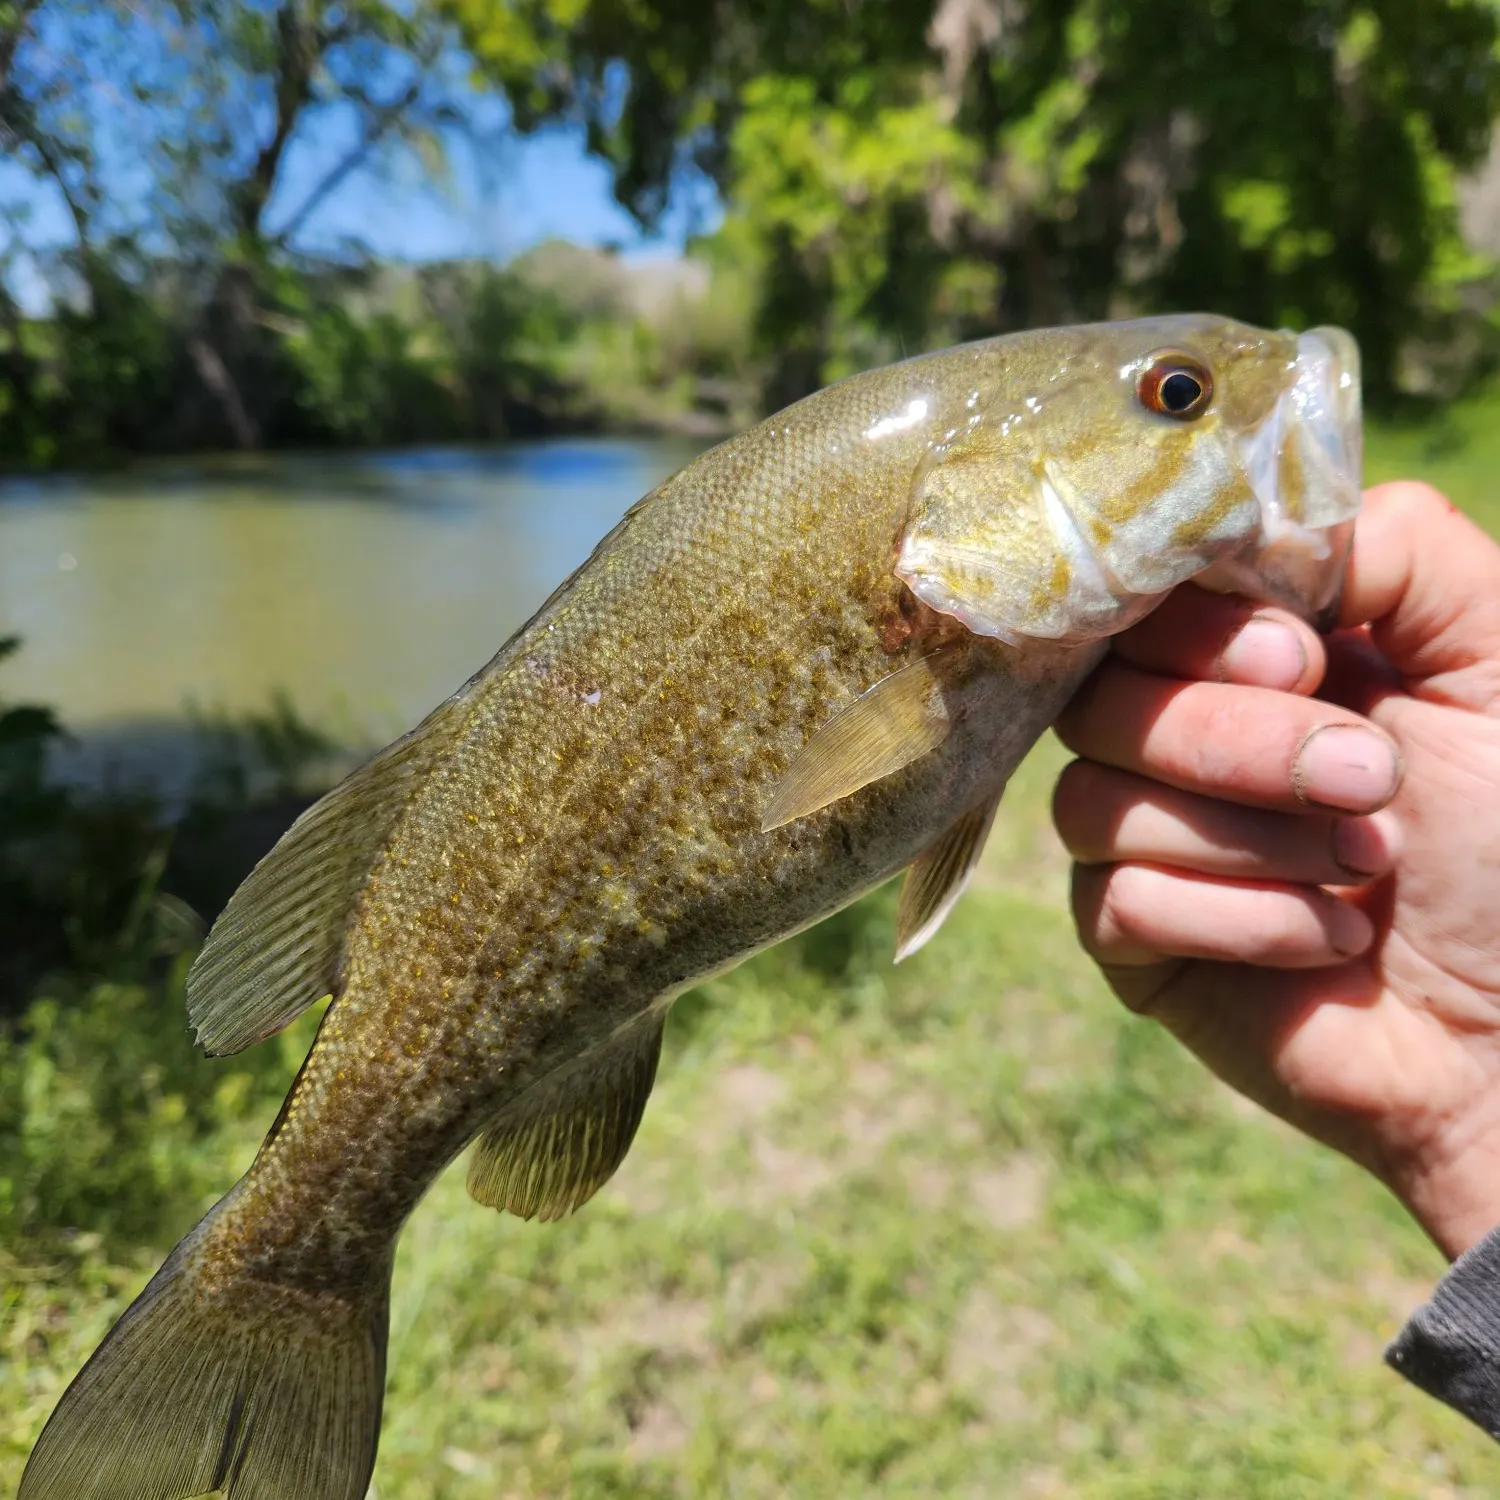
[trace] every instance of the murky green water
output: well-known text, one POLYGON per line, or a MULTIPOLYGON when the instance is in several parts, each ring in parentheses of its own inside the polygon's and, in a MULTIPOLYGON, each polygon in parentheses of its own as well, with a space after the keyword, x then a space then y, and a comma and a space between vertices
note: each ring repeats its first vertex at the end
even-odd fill
POLYGON ((70 478, 0 484, 0 634, 19 633, 26 646, 0 670, 0 698, 52 703, 70 725, 107 739, 125 728, 180 718, 185 709, 261 710, 281 690, 310 718, 350 735, 383 740, 412 724, 482 664, 639 496, 695 454, 694 445, 668 441, 568 440, 492 449, 440 449, 332 457, 279 456, 212 466, 161 466, 120 478, 70 478))

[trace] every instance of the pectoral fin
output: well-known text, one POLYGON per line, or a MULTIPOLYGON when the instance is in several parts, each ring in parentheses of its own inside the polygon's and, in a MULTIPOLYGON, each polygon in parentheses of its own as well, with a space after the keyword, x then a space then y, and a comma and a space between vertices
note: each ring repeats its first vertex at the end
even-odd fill
POLYGON ((906 873, 898 905, 896 963, 915 953, 937 932, 965 889, 982 854, 1000 802, 1000 794, 968 811, 917 858, 906 873))
POLYGON ((953 723, 934 667, 943 653, 937 652, 911 663, 878 682, 816 732, 791 763, 775 791, 762 823, 765 832, 810 814, 898 771, 945 742, 953 723))
POLYGON ((606 1183, 627 1155, 653 1085, 661 1049, 665 1014, 649 1011, 600 1046, 531 1087, 481 1136, 468 1167, 467 1189, 477 1201, 524 1218, 559 1219, 582 1205, 606 1183))

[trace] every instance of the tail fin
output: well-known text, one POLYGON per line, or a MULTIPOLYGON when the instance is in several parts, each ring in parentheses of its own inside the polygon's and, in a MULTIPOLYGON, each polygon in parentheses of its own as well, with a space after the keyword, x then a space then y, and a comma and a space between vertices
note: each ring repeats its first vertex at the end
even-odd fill
POLYGON ((73 1381, 46 1425, 24 1472, 17 1500, 182 1500, 218 1490, 228 1500, 363 1500, 374 1464, 384 1384, 388 1283, 360 1307, 247 1278, 224 1285, 218 1266, 211 1283, 198 1248, 203 1225, 178 1247, 73 1381))

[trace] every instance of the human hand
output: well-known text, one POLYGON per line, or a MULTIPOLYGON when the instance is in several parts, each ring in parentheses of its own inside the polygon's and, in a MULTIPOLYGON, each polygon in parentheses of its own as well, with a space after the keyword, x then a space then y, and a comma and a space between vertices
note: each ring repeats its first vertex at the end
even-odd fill
POLYGON ((1161 1022, 1233 1087, 1369 1168, 1390 1186, 1444 1251, 1455 1257, 1500 1222, 1500 548, 1430 487, 1403 482, 1370 490, 1357 529, 1337 635, 1325 642, 1287 614, 1185 587, 1126 635, 1058 722, 1060 737, 1078 755, 1057 784, 1053 815, 1074 861, 1073 905, 1082 940, 1126 1005, 1161 1022))

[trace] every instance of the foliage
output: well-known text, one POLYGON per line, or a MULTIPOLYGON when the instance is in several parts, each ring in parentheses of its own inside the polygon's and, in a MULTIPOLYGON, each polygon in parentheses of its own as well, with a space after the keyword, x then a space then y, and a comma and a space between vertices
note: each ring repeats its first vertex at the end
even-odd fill
POLYGON ((73 243, 40 255, 55 315, 29 323, 2 284, 27 235, 17 221, 0 256, 0 464, 40 466, 203 447, 469 439, 583 424, 728 425, 857 369, 920 349, 1029 324, 1200 305, 1274 324, 1344 321, 1361 337, 1371 399, 1450 395, 1496 360, 1498 271, 1459 236, 1459 176, 1486 148, 1500 100, 1492 0, 1205 0, 1164 18, 1150 0, 936 0, 928 8, 891 0, 789 0, 717 10, 674 0, 311 0, 14 0, 0 15, 0 147, 66 207, 73 243), (697 174, 719 189, 724 223, 694 249, 712 287, 643 307, 619 266, 552 247, 518 267, 436 266, 394 278, 354 242, 310 250, 322 206, 355 171, 391 174, 405 164, 439 180, 455 142, 490 176, 504 168, 504 134, 572 121, 614 170, 617 195, 646 226, 659 222, 674 188, 697 174))
MULTIPOLYGON (((164 847, 147 809, 127 798, 86 802, 51 782, 47 767, 48 749, 63 731, 49 710, 33 705, 0 705, 0 956, 0 1019, 18 1009, 37 977, 55 969, 109 969, 149 939, 144 933, 154 873, 159 873, 164 847)), ((13 638, 0 641, 0 661, 17 647, 13 638)))
MULTIPOLYGON (((579 424, 713 427, 747 414, 740 375, 746 346, 734 314, 745 294, 708 300, 701 286, 643 306, 631 274, 594 252, 580 252, 583 284, 551 274, 562 250, 545 246, 516 271, 481 263, 432 265, 403 273, 374 265, 357 243, 310 254, 302 248, 324 202, 356 171, 389 173, 408 162, 439 178, 453 141, 466 136, 482 166, 494 152, 443 16, 428 3, 213 0, 189 7, 172 0, 22 0, 0 16, 0 149, 66 207, 73 242, 30 255, 44 270, 54 306, 50 318, 29 321, 0 283, 0 468, 115 461, 135 453, 209 448, 488 439, 579 424), (330 160, 313 159, 309 142, 343 140, 330 160)), ((20 262, 27 226, 14 221, 0 272, 20 262)))
POLYGON ((444 140, 467 120, 458 106, 462 85, 444 65, 449 30, 429 6, 377 0, 194 0, 18 0, 9 27, 0 22, 7 64, 0 93, 0 143, 61 197, 75 228, 74 267, 89 284, 89 257, 109 259, 120 246, 163 252, 206 269, 210 283, 221 260, 257 260, 289 239, 354 169, 411 156, 431 171, 441 169, 444 140), (315 122, 338 124, 348 145, 326 167, 289 184, 287 170, 315 122))
MULTIPOLYGON (((258 325, 255 386, 258 440, 268 445, 392 445, 420 441, 492 440, 550 430, 611 426, 712 430, 751 414, 743 358, 750 295, 730 271, 712 278, 689 262, 662 286, 603 252, 543 245, 509 269, 478 262, 437 263, 413 269, 269 262, 254 278, 258 325)), ((9 342, 0 323, 0 468, 38 468, 115 460, 135 454, 220 447, 230 440, 217 402, 205 396, 190 368, 199 313, 170 266, 156 265, 130 282, 101 271, 110 300, 84 312, 64 306, 49 320, 16 320, 9 342)))
MULTIPOLYGON (((72 456, 199 444, 250 447, 296 432, 286 353, 276 335, 277 293, 290 273, 288 243, 354 170, 414 158, 430 173, 441 170, 445 144, 467 119, 454 105, 460 83, 444 65, 449 31, 427 6, 372 0, 282 0, 273 6, 221 0, 187 6, 172 0, 25 0, 6 31, 0 79, 0 147, 67 208, 73 243, 42 255, 58 313, 41 359, 7 294, 0 295, 9 348, 0 380, 0 415, 16 416, 9 452, 46 462, 63 450, 72 456), (308 139, 310 121, 341 133, 349 142, 331 163, 292 189, 287 168, 308 139)), ((23 226, 12 225, 12 252, 23 226)))
POLYGON ((202 1208, 224 1188, 225 1161, 211 1141, 223 1121, 247 1109, 274 1111, 297 1063, 288 1048, 311 1041, 304 1026, 289 1040, 242 1060, 211 1063, 193 1049, 184 1018, 184 981, 193 950, 175 942, 176 951, 159 975, 50 982, 30 1003, 18 1034, 0 1041, 0 1137, 6 1160, 0 1175, 0 1239, 13 1253, 29 1243, 35 1256, 62 1232, 105 1234, 119 1247, 157 1236, 165 1215, 176 1218, 202 1208))
MULTIPOLYGON (((24 1241, 38 1245, 65 1229, 108 1233, 121 1242, 156 1232, 162 1214, 194 1206, 213 1174, 201 1147, 228 1112, 278 1099, 296 1059, 277 1047, 231 1063, 208 1064, 188 1045, 183 982, 202 929, 201 917, 165 888, 174 828, 154 801, 119 790, 89 793, 53 780, 47 751, 64 732, 48 709, 0 703, 0 1163, 0 1241, 14 1253, 24 1241)), ((307 765, 326 762, 330 744, 279 704, 269 713, 204 735, 202 782, 178 825, 201 836, 299 783, 307 765)), ((17 646, 0 640, 0 660, 17 646)), ((306 1048, 301 1032, 285 1045, 306 1048)))
POLYGON ((660 217, 675 176, 690 164, 720 185, 728 211, 723 234, 756 269, 761 287, 761 350, 776 353, 775 400, 891 354, 968 334, 1140 310, 1204 305, 1272 324, 1344 321, 1360 336, 1377 400, 1397 387, 1402 351, 1418 338, 1442 343, 1488 269, 1459 240, 1454 176, 1483 153, 1500 100, 1495 8, 1485 0, 1415 6, 1400 0, 1218 0, 1163 11, 1154 0, 1079 0, 1026 5, 1017 0, 942 0, 930 10, 893 0, 792 0, 725 11, 671 0, 442 0, 488 75, 505 85, 526 125, 577 114, 615 170, 618 196, 647 224, 660 217))
POLYGON ((1418 419, 1408 412, 1401 420, 1366 425, 1366 481, 1372 484, 1403 477, 1418 477, 1435 485, 1491 532, 1500 535, 1500 429, 1500 383, 1492 381, 1466 398, 1418 419))

